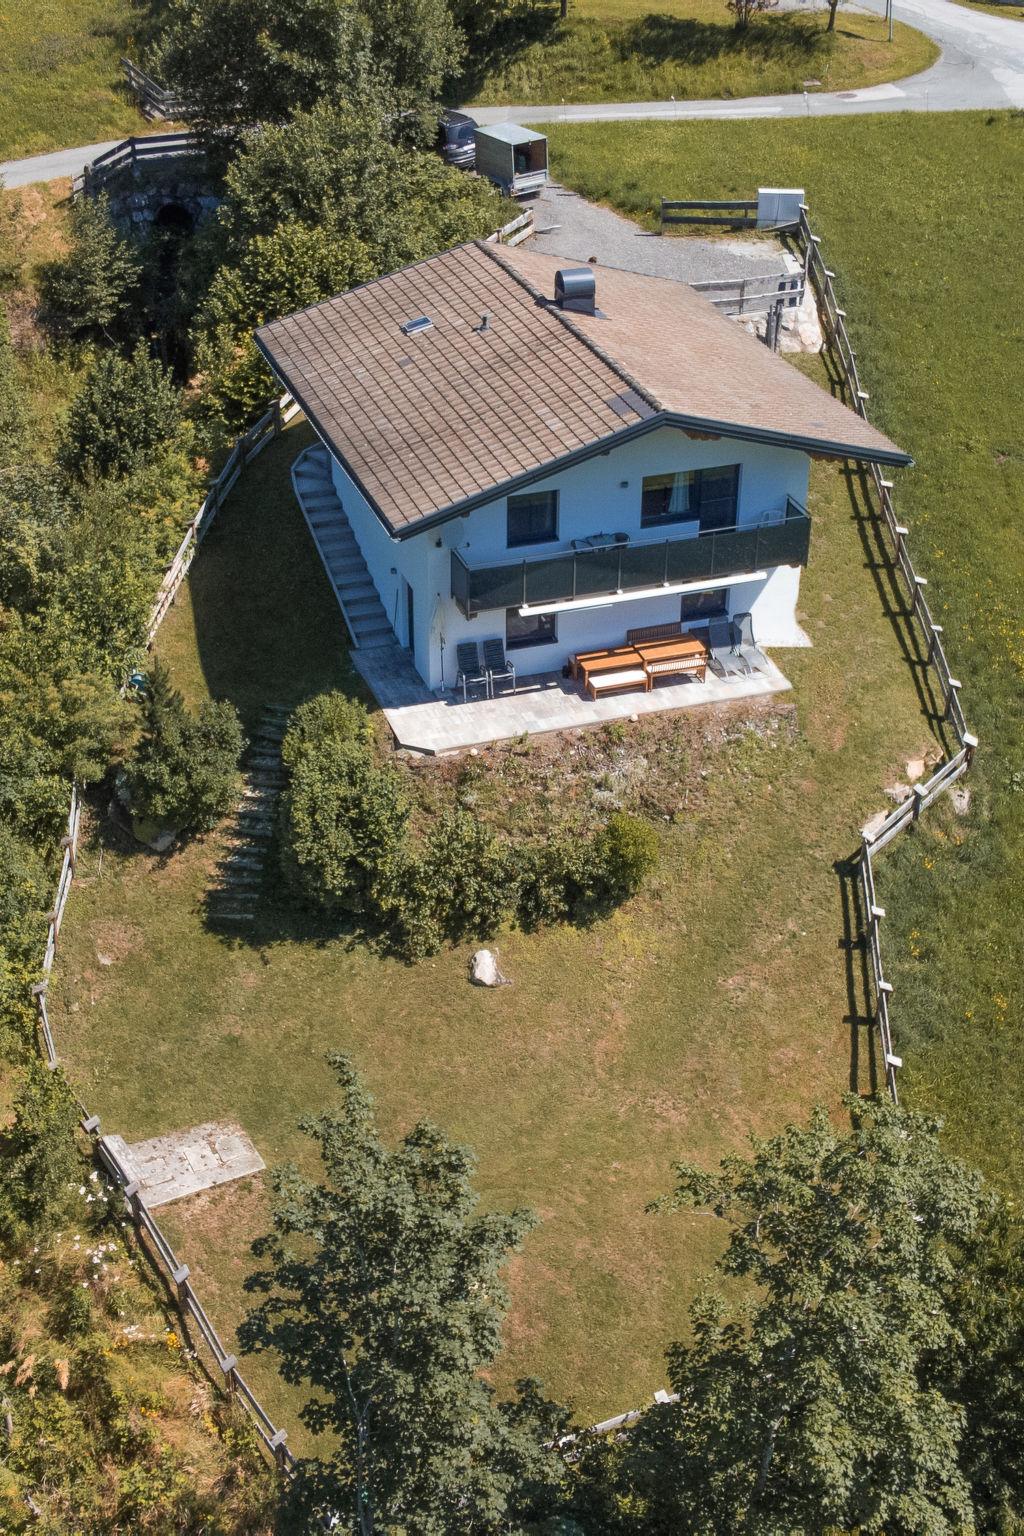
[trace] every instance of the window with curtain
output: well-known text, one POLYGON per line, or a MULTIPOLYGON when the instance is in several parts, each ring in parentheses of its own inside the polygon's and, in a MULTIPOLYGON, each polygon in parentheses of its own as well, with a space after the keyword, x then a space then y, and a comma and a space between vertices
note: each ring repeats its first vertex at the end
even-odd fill
POLYGON ((552 614, 531 614, 523 617, 516 608, 508 608, 506 612, 506 646, 508 650, 555 642, 557 638, 556 616, 552 614))
POLYGON ((738 494, 739 465, 720 467, 644 477, 642 484, 641 526, 645 528, 690 521, 698 521, 702 532, 735 526, 738 494))
POLYGON ((558 495, 557 491, 513 495, 507 498, 507 546, 512 547, 557 540, 558 535, 557 529, 558 495))

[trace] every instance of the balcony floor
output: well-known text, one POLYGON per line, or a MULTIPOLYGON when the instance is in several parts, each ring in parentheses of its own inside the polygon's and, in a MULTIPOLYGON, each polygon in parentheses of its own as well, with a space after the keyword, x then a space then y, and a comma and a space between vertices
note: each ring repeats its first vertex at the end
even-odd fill
POLYGON ((792 685, 773 663, 767 673, 721 679, 708 672, 705 683, 679 678, 656 683, 650 693, 638 689, 590 700, 578 684, 555 673, 520 679, 517 693, 506 692, 491 700, 471 694, 468 704, 449 690, 439 696, 431 694, 412 669, 405 652, 398 652, 406 668, 396 668, 396 647, 352 651, 352 660, 381 706, 400 747, 429 754, 441 754, 528 734, 561 731, 652 713, 734 701, 788 691, 792 685))

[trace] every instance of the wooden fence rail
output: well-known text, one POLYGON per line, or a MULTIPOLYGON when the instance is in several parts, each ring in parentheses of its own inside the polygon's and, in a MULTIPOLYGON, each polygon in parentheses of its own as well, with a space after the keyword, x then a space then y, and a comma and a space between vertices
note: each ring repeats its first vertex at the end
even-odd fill
POLYGON ((151 120, 180 120, 184 115, 184 105, 177 95, 163 86, 130 59, 122 57, 120 63, 127 85, 135 97, 144 116, 151 120))
POLYGON ((781 303, 786 308, 797 308, 803 300, 805 285, 802 273, 781 272, 759 276, 690 283, 689 287, 705 296, 711 304, 728 314, 761 313, 781 303))
POLYGON ((187 131, 142 136, 134 136, 122 141, 87 164, 72 182, 72 197, 95 196, 102 192, 125 171, 134 172, 141 162, 154 163, 203 153, 202 141, 198 136, 187 131))
POLYGON ((667 226, 680 225, 709 225, 739 228, 757 227, 758 200, 735 200, 719 201, 697 200, 671 200, 662 198, 660 204, 660 223, 662 232, 667 226))
MULTIPOLYGON (((873 860, 888 843, 918 820, 920 813, 970 768, 979 741, 968 729, 960 700, 961 681, 952 674, 944 648, 943 627, 935 622, 926 597, 927 580, 916 571, 908 548, 908 529, 897 521, 889 483, 876 463, 871 465, 869 483, 874 493, 874 513, 884 533, 883 544, 903 584, 908 617, 919 626, 928 665, 937 679, 944 715, 960 748, 927 781, 913 786, 910 795, 869 834, 864 832, 856 857, 863 910, 864 941, 869 961, 872 1018, 879 1038, 886 1087, 894 1102, 898 1102, 897 1073, 902 1061, 893 1048, 890 1013, 893 986, 885 974, 879 926, 886 915, 876 898, 873 860)), ((808 206, 802 204, 794 237, 802 253, 806 277, 815 290, 825 334, 853 408, 867 421, 869 395, 862 387, 854 348, 848 332, 846 311, 839 305, 831 272, 821 253, 821 239, 811 231, 808 206)))

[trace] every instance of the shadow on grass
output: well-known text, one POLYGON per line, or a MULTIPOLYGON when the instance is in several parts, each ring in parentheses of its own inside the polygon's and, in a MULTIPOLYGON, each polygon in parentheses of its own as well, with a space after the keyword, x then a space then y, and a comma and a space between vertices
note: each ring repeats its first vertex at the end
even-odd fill
POLYGON ((490 23, 479 19, 471 26, 464 68, 457 79, 451 82, 448 98, 452 104, 473 100, 491 76, 501 74, 516 62, 519 57, 535 44, 549 44, 557 41, 564 28, 557 4, 535 3, 516 10, 515 15, 493 19, 490 23))
POLYGON ((651 65, 678 64, 695 67, 735 56, 759 66, 770 62, 809 63, 832 46, 824 41, 827 36, 817 22, 799 15, 775 15, 769 25, 751 25, 742 31, 728 23, 706 22, 660 14, 647 14, 628 26, 616 39, 616 50, 621 60, 640 59, 651 65))

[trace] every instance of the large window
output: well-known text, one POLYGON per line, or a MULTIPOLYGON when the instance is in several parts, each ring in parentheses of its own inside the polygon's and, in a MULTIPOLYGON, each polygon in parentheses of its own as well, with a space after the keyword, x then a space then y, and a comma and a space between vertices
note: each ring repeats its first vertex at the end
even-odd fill
POLYGON ((644 477, 642 485, 641 526, 645 528, 690 521, 699 521, 701 532, 735 526, 739 475, 739 465, 644 477))
POLYGON ((507 500, 507 545, 511 547, 554 541, 557 536, 558 491, 550 491, 509 496, 507 500))
POLYGON ((701 624, 713 618, 728 616, 728 599, 727 588, 683 594, 681 601, 681 620, 684 624, 688 623, 701 624))
POLYGON ((510 650, 555 642, 557 638, 556 618, 554 614, 531 614, 523 617, 516 608, 508 608, 506 612, 506 649, 510 650))

